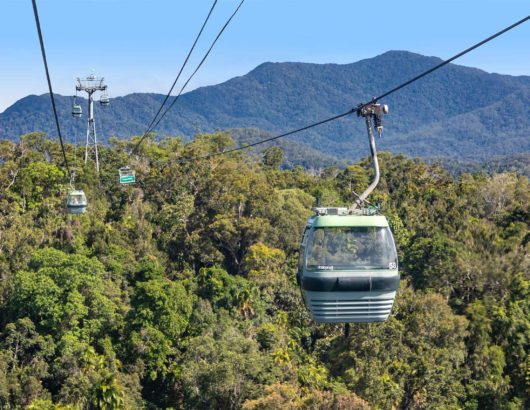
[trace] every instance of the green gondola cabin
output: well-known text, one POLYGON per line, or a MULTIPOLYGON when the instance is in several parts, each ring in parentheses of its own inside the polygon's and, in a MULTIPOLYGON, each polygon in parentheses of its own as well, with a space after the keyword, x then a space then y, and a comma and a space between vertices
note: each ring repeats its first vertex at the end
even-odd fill
POLYGON ((346 208, 316 208, 317 213, 309 219, 301 243, 299 267, 297 277, 305 302, 315 321, 332 323, 351 322, 374 322, 386 320, 390 313, 399 283, 399 277, 395 244, 387 220, 384 216, 370 213, 367 209, 357 210, 353 213, 346 208))

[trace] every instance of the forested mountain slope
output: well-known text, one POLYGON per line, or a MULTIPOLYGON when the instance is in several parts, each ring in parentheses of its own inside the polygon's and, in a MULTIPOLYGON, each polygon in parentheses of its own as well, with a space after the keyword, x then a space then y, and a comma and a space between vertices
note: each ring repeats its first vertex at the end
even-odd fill
MULTIPOLYGON (((176 109, 170 112, 158 129, 159 136, 178 135, 190 137, 196 133, 235 128, 253 128, 275 133, 297 128, 342 112, 383 92, 439 63, 440 59, 402 51, 391 51, 376 57, 349 64, 264 63, 247 74, 213 86, 203 87, 183 95, 176 109)), ((450 65, 391 96, 384 102, 390 105, 390 113, 385 120, 386 129, 383 140, 379 143, 380 149, 417 156, 453 156, 459 159, 483 159, 493 155, 511 154, 530 150, 530 77, 492 74, 473 68, 450 65)), ((156 94, 133 94, 112 99, 111 107, 104 110, 97 106, 98 127, 103 141, 112 135, 123 137, 141 134, 154 115, 163 97, 156 94)), ((361 120, 352 116, 289 138, 293 141, 340 159, 361 158, 366 152, 364 125, 361 120)), ((26 132, 43 131, 55 136, 48 96, 27 96, 0 114, 0 138, 15 139, 26 132)), ((83 142, 85 126, 84 120, 71 118, 71 97, 57 96, 61 122, 70 141, 83 142)))
POLYGON ((342 169, 327 169, 320 175, 310 175, 301 167, 280 171, 281 152, 273 148, 262 158, 241 152, 183 164, 181 158, 217 152, 234 144, 226 133, 204 134, 186 144, 177 139, 145 143, 131 164, 137 171, 138 184, 126 187, 117 185, 117 169, 129 161, 130 141, 114 141, 102 150, 102 171, 98 178, 91 163, 83 169, 80 151, 67 146, 67 153, 77 173, 76 186, 85 190, 90 202, 86 215, 68 216, 63 211, 69 181, 62 167, 59 144, 36 135, 24 135, 17 144, 0 141, 0 408, 40 409, 104 408, 147 409, 410 409, 528 409, 528 348, 530 337, 529 223, 530 192, 528 178, 510 173, 451 176, 438 166, 400 156, 381 155, 381 183, 370 199, 380 201, 394 231, 403 281, 390 318, 385 323, 353 325, 347 337, 342 326, 314 324, 308 316, 295 281, 300 236, 318 196, 324 205, 348 204, 352 199, 351 190, 362 191, 372 175, 366 159, 342 169))

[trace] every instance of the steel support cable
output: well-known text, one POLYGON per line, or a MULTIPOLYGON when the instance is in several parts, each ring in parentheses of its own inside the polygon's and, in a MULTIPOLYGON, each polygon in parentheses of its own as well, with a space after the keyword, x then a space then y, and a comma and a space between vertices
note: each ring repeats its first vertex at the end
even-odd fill
POLYGON ((189 83, 204 63, 213 49, 215 45, 223 33, 237 13, 242 6, 245 0, 241 0, 238 6, 229 18, 225 23, 217 35, 207 51, 198 65, 194 71, 189 77, 181 89, 176 97, 155 124, 155 128, 167 113, 175 104, 178 100, 189 83))
MULTIPOLYGON (((209 20, 219 0, 214 0, 212 5, 207 16, 202 25, 200 30, 197 35, 173 83, 169 91, 165 97, 159 108, 146 130, 142 135, 142 137, 137 145, 140 145, 141 142, 152 129, 155 122, 162 111, 164 106, 168 100, 181 75, 189 60, 209 20)), ((136 146, 133 152, 136 152, 137 148, 136 146)))
POLYGON ((357 110, 357 107, 348 111, 307 126, 300 128, 263 140, 253 143, 242 146, 219 152, 197 157, 189 158, 185 158, 176 162, 181 163, 189 162, 193 160, 206 159, 217 156, 226 154, 240 150, 247 149, 257 145, 275 140, 318 126, 341 118, 351 114, 357 110))
MULTIPOLYGON (((213 49, 215 45, 221 36, 242 6, 245 0, 241 0, 238 6, 225 23, 211 44, 209 48, 193 72, 188 78, 184 84, 175 98, 162 114, 151 128, 151 131, 158 126, 158 125, 168 112, 176 103, 189 83, 204 63, 213 49)), ((141 138, 131 153, 131 155, 135 154, 137 150, 147 135, 146 132, 141 138)))
POLYGON ((56 105, 51 82, 43 39, 39 17, 37 7, 36 0, 32 0, 33 10, 38 34, 42 56, 46 74, 49 91, 53 110, 54 117, 59 138, 62 152, 64 159, 66 168, 70 176, 72 176, 67 158, 64 144, 61 131, 57 112, 56 105))
POLYGON ((187 158, 183 158, 179 163, 187 162, 205 159, 226 154, 240 150, 242 150, 285 137, 341 118, 351 114, 357 112, 370 104, 386 97, 405 87, 437 70, 468 53, 477 48, 489 42, 503 34, 522 24, 530 19, 529 15, 474 45, 420 74, 373 99, 366 103, 361 104, 345 112, 309 125, 269 138, 250 144, 244 145, 231 149, 197 157, 187 158))
MULTIPOLYGON (((428 70, 392 89, 386 92, 375 99, 376 101, 386 97, 391 94, 409 85, 414 82, 446 65, 468 53, 481 46, 489 42, 507 32, 529 20, 530 20, 530 15, 522 19, 498 32, 461 52, 450 58, 444 61, 432 68, 428 70)), ((370 103, 364 104, 362 108, 370 103)))

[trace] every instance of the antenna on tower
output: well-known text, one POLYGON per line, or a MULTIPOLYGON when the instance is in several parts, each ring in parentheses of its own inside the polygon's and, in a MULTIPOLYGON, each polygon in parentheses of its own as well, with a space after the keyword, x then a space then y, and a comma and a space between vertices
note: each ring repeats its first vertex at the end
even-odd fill
MULTIPOLYGON (((104 77, 99 78, 95 74, 93 70, 86 78, 77 78, 76 93, 83 91, 88 94, 88 112, 87 123, 86 140, 84 162, 87 163, 89 157, 94 157, 97 172, 99 173, 99 161, 96 129, 94 113, 94 93, 98 91, 103 92, 100 101, 101 105, 108 106, 110 102, 107 92, 107 86, 104 82, 104 77)), ((82 113, 81 107, 76 105, 75 98, 72 113, 75 117, 80 117, 82 113)))

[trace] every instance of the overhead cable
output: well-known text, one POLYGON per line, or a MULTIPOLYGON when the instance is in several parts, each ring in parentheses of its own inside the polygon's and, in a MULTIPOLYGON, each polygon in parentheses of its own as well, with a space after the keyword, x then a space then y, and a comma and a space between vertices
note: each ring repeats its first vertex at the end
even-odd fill
POLYGON ((66 153, 59 122, 56 105, 51 82, 45 49, 41 28, 37 7, 36 0, 32 0, 33 10, 38 34, 39 38, 40 46, 46 74, 50 97, 52 105, 55 122, 60 142, 62 152, 66 169, 71 177, 71 173, 66 153))
MULTIPOLYGON (((240 9, 245 1, 246 0, 241 0, 238 6, 225 23, 220 30, 207 51, 195 69, 186 81, 175 98, 154 124, 149 128, 152 130, 157 127, 160 122, 165 116, 168 112, 176 103, 189 83, 190 82, 209 56, 215 45, 223 33, 240 9)), ((131 153, 131 155, 136 153, 139 147, 148 134, 146 132, 140 139, 131 153)))
POLYGON ((152 129, 154 124, 162 110, 164 106, 168 100, 182 73, 188 62, 195 48, 197 43, 201 36, 219 0, 214 0, 212 5, 207 16, 202 25, 200 30, 197 35, 182 65, 179 70, 177 75, 171 87, 165 97, 158 110, 148 126, 146 130, 142 135, 142 140, 152 129))

